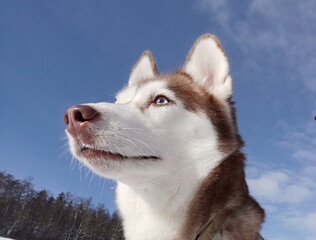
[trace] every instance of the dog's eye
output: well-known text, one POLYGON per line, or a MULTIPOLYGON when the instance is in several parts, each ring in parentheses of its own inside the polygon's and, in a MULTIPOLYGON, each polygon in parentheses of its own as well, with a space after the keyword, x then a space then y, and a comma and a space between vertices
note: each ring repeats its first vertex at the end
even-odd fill
POLYGON ((157 96, 154 101, 155 104, 158 105, 164 105, 170 103, 170 100, 164 96, 157 96))

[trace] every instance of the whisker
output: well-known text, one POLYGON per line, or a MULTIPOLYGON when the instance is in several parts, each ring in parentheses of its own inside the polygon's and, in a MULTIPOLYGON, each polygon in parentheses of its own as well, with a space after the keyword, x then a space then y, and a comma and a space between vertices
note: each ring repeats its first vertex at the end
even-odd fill
POLYGON ((57 161, 61 160, 64 156, 65 159, 68 159, 71 155, 68 145, 64 147, 66 148, 61 152, 56 160, 57 161))
POLYGON ((93 180, 95 177, 96 176, 94 172, 90 171, 89 171, 91 174, 89 185, 88 187, 90 188, 93 180))
POLYGON ((80 176, 80 180, 81 186, 83 186, 83 182, 82 173, 82 168, 84 168, 84 165, 80 163, 79 166, 80 176))
MULTIPOLYGON (((104 191, 105 185, 105 178, 102 179, 103 181, 103 182, 100 194, 100 197, 101 199, 104 191)), ((99 182, 101 179, 101 177, 100 179, 99 182)))
POLYGON ((148 130, 143 129, 139 128, 120 128, 120 130, 129 130, 127 131, 131 130, 134 131, 138 131, 138 133, 144 134, 146 137, 147 138, 153 139, 157 141, 157 139, 153 136, 149 134, 148 135, 148 130))
POLYGON ((70 167, 69 170, 71 174, 73 173, 75 166, 78 161, 72 156, 71 161, 70 167))
POLYGON ((131 137, 132 139, 142 144, 149 149, 152 153, 152 154, 158 158, 159 158, 155 153, 155 152, 149 145, 142 141, 138 139, 131 137))
POLYGON ((142 149, 135 143, 126 137, 120 136, 116 138, 118 139, 122 139, 126 141, 131 144, 138 149, 139 152, 142 152, 142 149))

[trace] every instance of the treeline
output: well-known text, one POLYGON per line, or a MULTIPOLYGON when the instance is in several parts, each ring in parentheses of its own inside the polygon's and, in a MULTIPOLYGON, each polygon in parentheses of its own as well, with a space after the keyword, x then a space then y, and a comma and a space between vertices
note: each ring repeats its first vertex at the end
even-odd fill
POLYGON ((82 240, 120 240, 124 239, 120 218, 116 212, 112 216, 104 205, 93 206, 91 199, 85 199, 76 197, 69 193, 60 193, 56 198, 45 190, 39 191, 34 191, 31 179, 17 180, 11 175, 4 172, 0 172, 0 236, 8 237, 20 240, 71 240, 75 239, 82 240))

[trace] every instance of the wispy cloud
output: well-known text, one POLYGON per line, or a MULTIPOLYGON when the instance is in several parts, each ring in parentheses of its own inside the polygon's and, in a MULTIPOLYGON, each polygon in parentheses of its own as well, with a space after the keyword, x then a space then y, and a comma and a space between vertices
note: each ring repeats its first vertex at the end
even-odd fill
POLYGON ((292 153, 292 157, 302 163, 306 164, 310 164, 316 167, 316 124, 313 122, 309 122, 309 123, 299 126, 294 127, 283 124, 285 135, 283 140, 278 143, 278 144, 286 149, 292 153))
POLYGON ((316 22, 316 16, 314 12, 316 8, 316 2, 313 0, 305 0, 298 2, 290 2, 282 0, 253 0, 248 2, 248 4, 236 14, 235 4, 226 1, 212 0, 200 0, 200 6, 203 11, 208 11, 211 20, 217 22, 221 28, 229 37, 235 41, 237 45, 245 54, 250 59, 256 58, 256 55, 265 56, 277 67, 281 63, 287 67, 286 71, 293 72, 290 78, 303 82, 305 87, 315 93, 316 91, 316 54, 316 30, 311 23, 316 22))
POLYGON ((312 211, 314 212, 310 212, 303 215, 293 216, 287 216, 284 220, 289 226, 293 227, 298 227, 304 230, 307 230, 312 233, 316 234, 316 211, 312 211))

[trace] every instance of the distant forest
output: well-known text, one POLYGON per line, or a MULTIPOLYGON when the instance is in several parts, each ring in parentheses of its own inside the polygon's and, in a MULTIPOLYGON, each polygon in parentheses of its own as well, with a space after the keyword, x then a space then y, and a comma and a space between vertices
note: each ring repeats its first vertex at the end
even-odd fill
POLYGON ((120 218, 117 213, 110 214, 107 208, 101 204, 94 206, 91 198, 87 199, 76 197, 69 193, 60 193, 56 198, 45 190, 39 191, 34 191, 31 179, 19 180, 15 179, 12 175, 0 171, 0 236, 13 238, 19 240, 72 240, 76 239, 81 240, 123 240, 123 232, 120 218))

